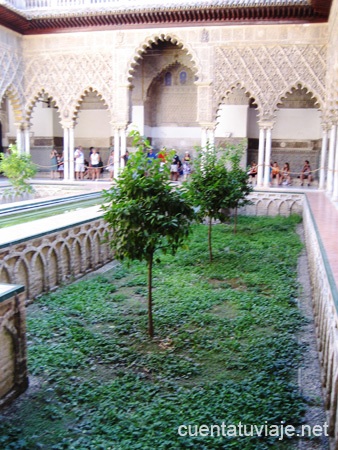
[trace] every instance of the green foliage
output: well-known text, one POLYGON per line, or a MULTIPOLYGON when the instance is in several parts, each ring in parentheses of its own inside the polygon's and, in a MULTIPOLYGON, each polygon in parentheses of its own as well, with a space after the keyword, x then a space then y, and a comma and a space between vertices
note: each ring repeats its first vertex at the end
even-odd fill
POLYGON ((14 189, 15 194, 18 195, 25 193, 31 193, 34 191, 31 185, 26 182, 36 174, 37 170, 36 166, 32 163, 31 159, 31 155, 24 154, 20 154, 17 149, 16 145, 10 145, 9 148, 10 152, 7 154, 0 154, 0 171, 8 178, 14 189))
POLYGON ((142 283, 146 270, 143 263, 123 264, 105 275, 79 282, 37 299, 27 310, 29 372, 35 381, 31 395, 21 400, 12 417, 0 416, 0 446, 2 450, 18 449, 127 450, 181 449, 220 450, 226 449, 243 450, 294 450, 302 439, 279 441, 277 437, 179 437, 177 427, 183 424, 235 424, 240 421, 247 424, 279 424, 282 420, 295 426, 302 423, 305 400, 301 398, 297 384, 297 370, 306 351, 298 342, 296 333, 304 322, 294 300, 299 289, 295 277, 297 258, 302 246, 293 229, 300 218, 258 218, 240 217, 236 236, 227 226, 214 226, 215 263, 208 263, 208 252, 204 245, 207 229, 202 225, 195 226, 187 249, 180 249, 175 258, 168 254, 163 256, 154 270, 154 306, 159 326, 158 336, 152 341, 146 338, 146 298, 134 292, 135 286, 142 283))
MULTIPOLYGON (((189 234, 191 222, 194 217, 193 209, 186 199, 182 190, 172 188, 168 182, 169 175, 167 167, 161 168, 159 159, 149 160, 146 151, 149 146, 149 142, 140 137, 138 133, 133 132, 134 142, 138 147, 136 152, 130 156, 128 163, 115 185, 108 191, 103 192, 106 203, 103 207, 105 212, 104 218, 108 223, 112 231, 112 238, 110 244, 117 259, 122 260, 126 258, 132 260, 146 261, 148 266, 148 277, 149 303, 151 303, 151 274, 155 251, 159 250, 163 253, 170 252, 174 254, 186 241, 189 234)), ((148 334, 152 335, 152 326, 150 326, 148 334)), ((151 305, 148 311, 151 317, 151 305)))
POLYGON ((223 221, 227 215, 227 209, 235 208, 237 214, 237 208, 248 203, 247 195, 253 190, 248 184, 246 171, 240 167, 240 162, 243 151, 243 146, 231 146, 226 149, 218 148, 214 146, 208 145, 206 149, 199 149, 197 158, 194 164, 194 170, 189 181, 186 185, 188 190, 190 199, 199 211, 199 219, 202 221, 207 217, 209 221, 209 233, 208 237, 210 262, 212 259, 212 246, 211 231, 212 219, 223 221))

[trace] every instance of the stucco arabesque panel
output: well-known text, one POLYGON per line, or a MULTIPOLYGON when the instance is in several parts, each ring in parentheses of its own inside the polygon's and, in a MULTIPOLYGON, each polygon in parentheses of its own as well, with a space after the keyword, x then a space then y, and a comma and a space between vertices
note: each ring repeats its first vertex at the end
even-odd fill
POLYGON ((258 106, 259 120, 264 121, 273 121, 278 104, 286 93, 299 84, 307 89, 317 98, 320 108, 324 106, 325 91, 326 57, 327 48, 323 45, 318 46, 312 45, 288 45, 286 46, 257 46, 235 47, 219 47, 215 49, 215 68, 213 100, 214 114, 225 96, 237 85, 245 88, 255 100, 258 106))
POLYGON ((84 53, 78 54, 42 54, 37 57, 25 59, 25 89, 27 101, 27 112, 35 102, 37 96, 43 89, 55 101, 59 111, 61 123, 65 124, 76 119, 77 108, 81 102, 82 98, 90 88, 97 92, 107 106, 112 115, 114 104, 114 98, 113 66, 111 56, 103 53, 89 54, 84 53))
POLYGON ((21 121, 22 110, 24 103, 23 78, 23 68, 21 54, 17 51, 0 46, 0 65, 1 69, 0 86, 0 103, 5 94, 9 96, 14 110, 15 118, 17 121, 21 121))

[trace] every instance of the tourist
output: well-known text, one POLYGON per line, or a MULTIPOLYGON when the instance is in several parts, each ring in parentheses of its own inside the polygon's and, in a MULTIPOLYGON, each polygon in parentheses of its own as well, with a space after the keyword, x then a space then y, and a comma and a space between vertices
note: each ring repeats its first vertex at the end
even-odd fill
POLYGON ((53 148, 50 155, 51 165, 50 171, 51 179, 54 179, 58 177, 56 177, 58 166, 58 162, 57 160, 58 154, 55 148, 53 148))
POLYGON ((280 169, 277 162, 275 160, 271 166, 271 184, 275 179, 277 183, 277 185, 279 185, 280 173, 280 169))
POLYGON ((127 149, 125 153, 122 157, 121 155, 121 159, 125 160, 124 161, 124 166, 125 168, 127 164, 129 159, 129 152, 127 149))
POLYGON ((305 179, 309 180, 308 181, 308 185, 309 187, 312 180, 312 177, 311 168, 310 164, 308 160, 305 160, 305 161, 300 177, 301 182, 301 186, 303 186, 304 180, 305 179))
POLYGON ((94 149, 93 147, 92 152, 90 155, 90 163, 92 174, 92 181, 96 181, 99 179, 101 167, 100 169, 100 162, 101 160, 100 155, 95 147, 94 149))
POLYGON ((280 180, 279 185, 291 185, 291 179, 290 166, 288 162, 286 162, 283 167, 280 176, 280 180))
POLYGON ((112 182, 114 178, 114 150, 111 150, 111 154, 109 156, 107 163, 107 170, 109 171, 110 177, 110 182, 112 182))
POLYGON ((249 177, 249 181, 252 185, 255 182, 257 173, 257 163, 254 161, 252 161, 250 168, 248 172, 249 177))
POLYGON ((74 153, 75 167, 75 179, 78 180, 83 180, 84 176, 84 156, 83 149, 80 145, 75 151, 74 153))
POLYGON ((58 167, 57 170, 59 174, 59 179, 63 179, 64 177, 64 160, 63 153, 59 154, 58 153, 57 162, 58 167))

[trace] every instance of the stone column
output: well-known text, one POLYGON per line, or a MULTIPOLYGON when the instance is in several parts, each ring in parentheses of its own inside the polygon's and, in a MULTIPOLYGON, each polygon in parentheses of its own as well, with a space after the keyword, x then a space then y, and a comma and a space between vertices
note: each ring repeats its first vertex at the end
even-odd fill
POLYGON ((207 129, 203 128, 201 130, 201 148, 204 149, 206 148, 207 144, 207 129))
POLYGON ((325 183, 325 168, 327 152, 328 138, 328 132, 326 128, 323 128, 322 140, 321 153, 320 167, 319 178, 319 189, 324 189, 325 183))
POLYGON ((127 141, 126 134, 126 130, 125 128, 121 128, 120 131, 120 137, 121 151, 120 164, 120 168, 122 168, 121 159, 122 156, 125 155, 125 154, 127 147, 126 143, 127 145, 126 139, 127 141))
POLYGON ((25 152, 26 154, 30 154, 30 129, 28 125, 27 124, 24 130, 24 146, 25 152))
POLYGON ((69 129, 69 139, 68 143, 69 147, 69 179, 70 181, 74 181, 74 128, 72 127, 70 128, 69 129))
POLYGON ((328 159, 327 176, 327 180, 326 189, 327 193, 331 194, 333 190, 333 179, 334 163, 335 155, 336 139, 337 127, 336 123, 333 123, 331 128, 330 135, 329 154, 328 159))
POLYGON ((262 127, 260 127, 259 134, 259 143, 258 156, 258 160, 257 165, 258 163, 257 176, 257 185, 262 187, 263 183, 263 170, 264 158, 265 138, 265 132, 266 130, 262 127))
POLYGON ((207 141, 211 147, 214 147, 215 143, 215 132, 214 128, 207 130, 207 141))
POLYGON ((272 130, 269 126, 266 131, 266 145, 265 154, 264 175, 264 187, 269 187, 270 185, 270 172, 271 152, 272 137, 271 134, 272 130))
POLYGON ((24 139, 22 127, 22 124, 18 123, 16 125, 15 123, 16 129, 16 141, 17 149, 19 153, 22 153, 24 149, 24 139))
POLYGON ((333 191, 332 200, 336 202, 338 201, 338 140, 336 140, 335 156, 335 160, 333 178, 333 191))
POLYGON ((70 164, 69 157, 69 130, 68 128, 64 128, 63 131, 63 147, 64 167, 64 180, 69 180, 69 162, 70 164))
POLYGON ((114 178, 118 178, 121 165, 121 161, 120 142, 120 137, 119 128, 116 127, 114 131, 114 178))

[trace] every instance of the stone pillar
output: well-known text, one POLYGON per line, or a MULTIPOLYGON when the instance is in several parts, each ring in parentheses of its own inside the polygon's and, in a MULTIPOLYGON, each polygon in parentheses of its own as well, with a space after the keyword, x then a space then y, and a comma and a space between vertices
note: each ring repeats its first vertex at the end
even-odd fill
POLYGON ((74 128, 72 127, 70 128, 69 129, 69 139, 68 143, 69 149, 69 179, 70 181, 74 181, 74 128))
POLYGON ((208 142, 207 135, 207 129, 203 128, 201 130, 201 148, 204 149, 207 147, 207 140, 208 142))
POLYGON ((126 141, 126 130, 125 128, 121 128, 120 131, 120 137, 121 143, 120 141, 121 146, 121 150, 120 165, 120 169, 121 167, 121 157, 124 156, 127 148, 126 141))
POLYGON ((334 166, 335 152, 336 144, 337 124, 333 123, 331 128, 330 135, 329 154, 328 159, 327 176, 327 180, 326 189, 327 193, 331 194, 333 190, 333 176, 334 166))
POLYGON ((215 146, 215 132, 214 128, 207 130, 207 140, 210 146, 213 147, 215 146))
POLYGON ((16 128, 16 141, 17 149, 19 153, 23 153, 24 149, 24 138, 23 134, 22 125, 20 124, 15 124, 16 128))
POLYGON ((265 138, 265 129, 262 127, 260 127, 259 134, 259 143, 258 156, 258 160, 257 165, 258 163, 257 176, 257 185, 262 187, 263 183, 263 170, 264 158, 265 138))
POLYGON ((27 124, 24 130, 24 149, 26 154, 30 154, 30 130, 28 125, 27 124))
POLYGON ((116 127, 114 131, 114 178, 118 178, 120 170, 121 165, 121 161, 120 142, 120 137, 119 128, 116 127))
POLYGON ((336 138, 335 156, 335 160, 333 178, 333 193, 332 200, 336 202, 337 200, 338 202, 338 141, 336 138))
POLYGON ((322 136, 321 157, 320 163, 319 184, 319 189, 324 189, 325 183, 325 168, 327 152, 328 138, 328 132, 326 128, 325 129, 324 127, 322 136))
POLYGON ((68 128, 64 128, 63 131, 64 134, 63 139, 63 146, 64 166, 64 180, 69 180, 69 162, 70 164, 69 157, 69 130, 68 128))
POLYGON ((266 145, 265 154, 264 175, 264 187, 269 187, 270 185, 270 172, 271 152, 272 137, 271 134, 272 130, 269 126, 266 131, 266 145))

